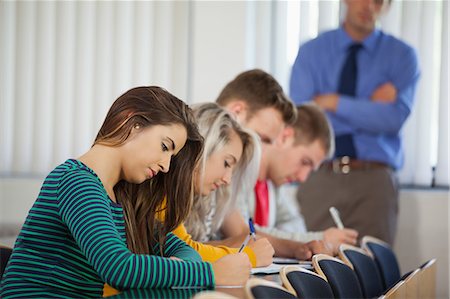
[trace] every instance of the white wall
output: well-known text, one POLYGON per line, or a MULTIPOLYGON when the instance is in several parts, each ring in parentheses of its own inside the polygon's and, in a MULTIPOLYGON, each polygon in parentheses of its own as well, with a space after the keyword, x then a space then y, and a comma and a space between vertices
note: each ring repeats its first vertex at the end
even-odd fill
POLYGON ((189 98, 194 102, 214 101, 225 84, 233 78, 245 68, 246 38, 246 15, 247 11, 245 2, 215 1, 206 2, 200 1, 194 1, 193 6, 192 54, 191 59, 192 70, 191 74, 192 96, 189 98), (226 59, 227 63, 219 63, 226 59))
MULTIPOLYGON (((400 264, 403 273, 413 269, 431 258, 437 258, 438 274, 437 298, 449 298, 449 196, 449 191, 439 191, 401 190, 400 202, 399 228, 395 248, 400 264)), ((0 233, 6 227, 3 231, 12 232, 11 227, 20 226, 23 222, 39 191, 43 179, 33 178, 9 178, 0 180, 0 233)), ((0 235, 0 243, 13 244, 15 238, 10 236, 6 238, 0 235)))
POLYGON ((400 208, 398 230, 396 241, 394 249, 398 257, 402 273, 405 273, 416 268, 423 263, 432 258, 437 258, 437 298, 449 298, 449 191, 413 190, 402 190, 400 197, 400 208))

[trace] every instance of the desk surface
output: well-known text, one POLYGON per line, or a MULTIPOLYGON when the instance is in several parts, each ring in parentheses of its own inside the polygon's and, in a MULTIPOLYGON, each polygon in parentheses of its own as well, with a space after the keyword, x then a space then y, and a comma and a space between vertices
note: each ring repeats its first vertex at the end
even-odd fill
MULTIPOLYGON (((245 296, 245 292, 244 287, 229 288, 217 287, 214 290, 231 295, 238 298, 246 298, 245 296)), ((269 275, 253 275, 250 277, 256 277, 265 279, 271 281, 275 282, 281 285, 281 279, 279 274, 273 274, 269 275)))
MULTIPOLYGON (((112 299, 125 298, 190 298, 194 297, 198 293, 212 289, 196 288, 167 288, 165 289, 135 289, 123 292, 114 296, 108 297, 112 299)), ((244 287, 216 287, 214 290, 231 295, 238 298, 245 298, 245 292, 244 287)), ((281 282, 279 274, 274 274, 272 275, 252 275, 252 277, 257 277, 265 279, 276 282, 281 284, 281 282)))

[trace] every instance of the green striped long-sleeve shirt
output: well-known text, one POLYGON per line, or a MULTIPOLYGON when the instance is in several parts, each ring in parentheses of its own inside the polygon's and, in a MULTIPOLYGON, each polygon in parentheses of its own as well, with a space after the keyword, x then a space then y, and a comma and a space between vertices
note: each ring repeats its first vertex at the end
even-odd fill
POLYGON ((159 245, 155 246, 156 255, 138 255, 129 251, 126 244, 124 219, 122 207, 110 200, 100 180, 92 170, 78 160, 68 160, 51 171, 45 180, 38 197, 28 215, 18 238, 1 282, 0 291, 1 298, 27 297, 101 297, 104 282, 119 289, 179 286, 214 286, 214 278, 211 263, 196 261, 198 256, 182 241, 172 234, 168 235, 164 247, 163 257, 159 256, 159 245), (188 261, 177 261, 166 258, 171 256, 188 257, 188 261))

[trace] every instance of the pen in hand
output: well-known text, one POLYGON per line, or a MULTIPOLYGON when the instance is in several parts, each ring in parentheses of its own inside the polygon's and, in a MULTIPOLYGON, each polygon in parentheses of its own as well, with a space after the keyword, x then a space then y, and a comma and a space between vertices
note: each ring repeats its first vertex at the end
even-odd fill
POLYGON ((254 241, 256 241, 256 234, 255 229, 254 227, 252 218, 249 218, 248 222, 249 226, 249 230, 250 230, 249 234, 247 235, 238 252, 241 253, 245 247, 248 243, 250 239, 250 237, 253 237, 254 241))
POLYGON ((254 241, 256 241, 256 233, 253 222, 252 218, 250 217, 248 221, 250 230, 250 234, 253 238, 254 241))
POLYGON ((344 229, 344 226, 340 218, 338 210, 334 207, 331 207, 330 206, 329 211, 336 225, 339 229, 344 229))
POLYGON ((250 239, 250 235, 251 234, 247 235, 244 241, 239 249, 238 253, 241 253, 245 247, 246 245, 247 247, 248 242, 250 239))

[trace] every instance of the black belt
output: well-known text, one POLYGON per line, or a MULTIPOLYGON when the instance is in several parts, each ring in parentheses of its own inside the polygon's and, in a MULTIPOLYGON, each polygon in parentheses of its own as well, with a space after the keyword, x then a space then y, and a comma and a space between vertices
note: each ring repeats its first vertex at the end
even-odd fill
POLYGON ((390 168, 390 166, 384 163, 375 161, 367 161, 349 158, 347 155, 343 157, 337 158, 331 161, 327 161, 323 162, 321 168, 332 171, 335 173, 339 173, 346 174, 352 171, 357 170, 370 170, 375 169, 390 168))

